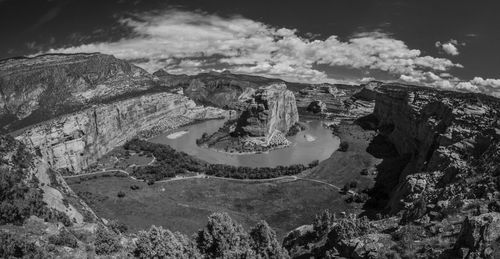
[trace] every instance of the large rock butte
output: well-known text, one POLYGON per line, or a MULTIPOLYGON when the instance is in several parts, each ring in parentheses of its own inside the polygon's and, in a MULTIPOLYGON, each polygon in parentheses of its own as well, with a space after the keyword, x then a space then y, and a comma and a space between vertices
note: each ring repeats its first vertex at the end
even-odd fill
POLYGON ((256 90, 252 88, 247 88, 245 92, 240 95, 239 100, 247 104, 247 108, 242 113, 236 125, 236 131, 240 133, 254 137, 271 137, 274 132, 278 131, 282 133, 287 133, 290 128, 299 120, 295 97, 292 91, 288 90, 285 84, 273 84, 268 86, 262 87, 256 90))

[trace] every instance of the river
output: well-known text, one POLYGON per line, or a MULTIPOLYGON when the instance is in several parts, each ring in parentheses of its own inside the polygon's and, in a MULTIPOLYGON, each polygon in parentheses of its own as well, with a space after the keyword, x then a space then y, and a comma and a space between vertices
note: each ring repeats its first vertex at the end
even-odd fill
POLYGON ((265 153, 253 154, 231 154, 220 152, 207 148, 199 147, 196 143, 196 139, 200 138, 202 134, 206 132, 210 134, 215 132, 224 124, 224 120, 211 120, 179 128, 162 134, 152 138, 149 141, 156 143, 166 144, 179 151, 182 151, 210 163, 217 164, 225 164, 237 166, 260 167, 273 167, 281 165, 285 166, 295 164, 307 164, 315 160, 321 161, 329 158, 334 151, 338 148, 340 142, 339 138, 333 135, 330 129, 323 127, 321 121, 317 120, 308 121, 308 129, 300 132, 295 136, 287 138, 294 144, 288 147, 274 150, 265 153))

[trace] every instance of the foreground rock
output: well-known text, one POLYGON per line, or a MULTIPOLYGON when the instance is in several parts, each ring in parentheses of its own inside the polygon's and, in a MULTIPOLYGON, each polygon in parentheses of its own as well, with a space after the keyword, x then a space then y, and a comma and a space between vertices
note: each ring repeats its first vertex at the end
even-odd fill
POLYGON ((492 212, 473 217, 468 218, 463 222, 462 229, 455 248, 459 250, 458 252, 461 257, 474 258, 498 258, 500 255, 500 251, 498 251, 498 240, 500 236, 500 213, 496 212, 492 212))
POLYGON ((320 257, 337 256, 355 258, 498 258, 500 251, 499 230, 500 192, 497 177, 500 172, 500 99, 479 94, 439 91, 431 88, 393 84, 381 84, 362 90, 357 98, 369 100, 375 96, 375 108, 373 114, 358 119, 357 123, 366 129, 378 132, 366 150, 383 161, 377 166, 376 186, 369 192, 371 199, 365 204, 366 214, 382 220, 364 222, 357 220, 347 224, 343 218, 324 220, 320 217, 322 224, 316 224, 315 230, 299 238, 300 242, 291 246, 289 250, 294 257, 320 257), (346 226, 338 229, 339 224, 346 226))

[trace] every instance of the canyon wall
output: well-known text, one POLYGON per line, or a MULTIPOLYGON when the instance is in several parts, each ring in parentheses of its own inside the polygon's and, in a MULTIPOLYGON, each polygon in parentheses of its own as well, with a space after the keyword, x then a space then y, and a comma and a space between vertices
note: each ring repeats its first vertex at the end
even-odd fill
POLYGON ((239 97, 239 101, 248 105, 241 115, 239 119, 236 127, 238 131, 255 137, 264 136, 268 137, 276 131, 283 133, 287 133, 291 126, 298 122, 299 118, 296 103, 295 97, 292 91, 288 90, 285 84, 273 84, 268 86, 262 87, 256 90, 249 88, 239 97))
POLYGON ((84 109, 96 104, 113 101, 122 97, 129 97, 134 94, 138 95, 157 86, 157 80, 144 70, 125 61, 117 59, 113 56, 95 53, 87 54, 55 54, 9 59, 0 61, 0 130, 11 131, 67 113, 84 109))
POLYGON ((493 148, 498 149, 498 141, 500 137, 500 101, 493 97, 469 93, 439 91, 429 88, 386 84, 376 88, 376 102, 373 114, 378 121, 378 129, 381 137, 393 145, 395 151, 392 156, 397 158, 402 163, 402 169, 398 172, 391 172, 392 176, 383 176, 384 172, 378 177, 395 179, 393 186, 387 186, 388 181, 384 181, 385 187, 392 190, 390 201, 388 205, 393 213, 414 203, 416 199, 428 199, 427 203, 437 199, 446 199, 459 192, 468 193, 461 189, 464 185, 460 181, 467 178, 471 179, 470 172, 475 171, 479 176, 479 171, 476 164, 471 164, 474 159, 479 160, 486 150, 493 148))
POLYGON ((214 108, 207 108, 198 106, 191 100, 181 95, 166 93, 159 93, 155 94, 149 94, 112 103, 97 105, 79 112, 59 117, 32 127, 20 133, 16 138, 38 151, 51 167, 58 169, 66 169, 77 174, 115 147, 121 145, 142 131, 150 129, 166 120, 170 127, 181 126, 176 124, 177 117, 182 122, 186 122, 185 118, 191 119, 201 119, 226 117, 230 112, 214 108))

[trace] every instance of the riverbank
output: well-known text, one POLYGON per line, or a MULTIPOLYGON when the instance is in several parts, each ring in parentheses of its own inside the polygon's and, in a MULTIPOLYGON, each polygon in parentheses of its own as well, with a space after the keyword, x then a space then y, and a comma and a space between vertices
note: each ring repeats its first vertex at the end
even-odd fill
POLYGON ((350 183, 354 181, 357 183, 357 189, 360 190, 371 187, 374 182, 375 175, 377 171, 376 167, 381 161, 366 151, 370 142, 376 134, 375 131, 368 131, 361 128, 360 126, 350 122, 343 122, 333 127, 336 134, 341 141, 347 143, 348 146, 346 151, 336 151, 327 159, 321 162, 316 168, 307 178, 322 180, 340 186, 350 183), (368 175, 363 175, 362 173, 365 169, 368 175))

